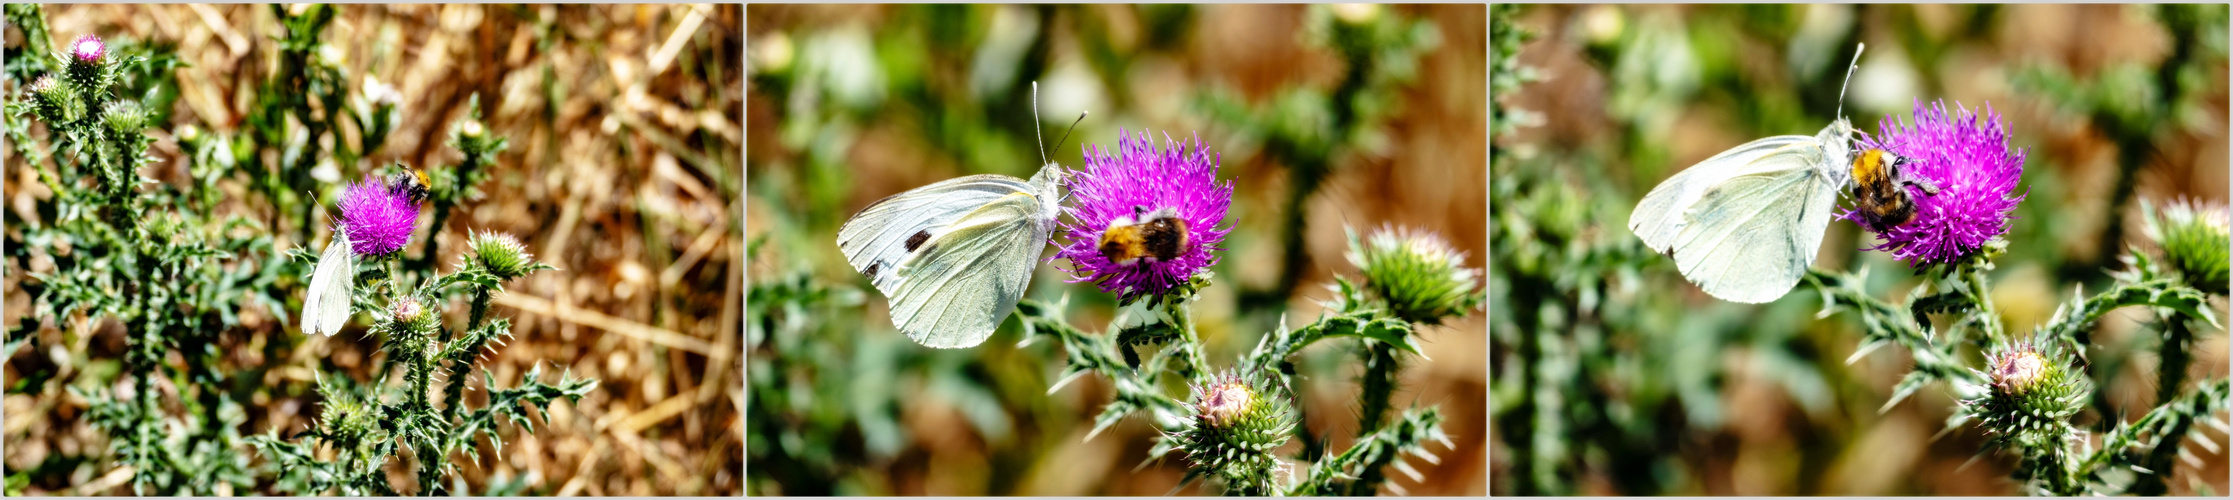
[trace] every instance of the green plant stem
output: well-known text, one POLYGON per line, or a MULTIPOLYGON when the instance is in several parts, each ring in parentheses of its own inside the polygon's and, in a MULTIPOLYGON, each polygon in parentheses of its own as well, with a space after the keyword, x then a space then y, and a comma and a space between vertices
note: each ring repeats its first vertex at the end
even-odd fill
POLYGON ((1365 371, 1360 380, 1362 388, 1359 401, 1360 412, 1359 423, 1359 435, 1370 434, 1383 425, 1386 420, 1386 415, 1391 406, 1390 402, 1396 389, 1398 373, 1401 367, 1393 347, 1385 343, 1368 339, 1359 340, 1364 349, 1363 356, 1365 371))
POLYGON ((1991 296, 1988 277, 1984 276, 1984 271, 1975 266, 1968 266, 1962 273, 1962 278, 1979 310, 1978 315, 1983 321, 1982 329, 1986 332, 1988 341, 1997 341, 2006 340, 2007 335, 2001 317, 1998 313, 1991 296))
POLYGON ((491 290, 477 287, 472 303, 468 327, 465 331, 467 336, 473 340, 456 358, 451 360, 450 372, 445 382, 444 393, 445 407, 442 415, 443 421, 448 422, 456 415, 457 408, 463 405, 462 391, 471 371, 471 362, 490 336, 478 332, 491 298, 491 290))
MULTIPOLYGON (((2158 371, 2157 405, 2170 408, 2183 390, 2192 358, 2191 349, 2195 337, 2185 316, 2173 312, 2162 319, 2165 328, 2159 353, 2161 361, 2158 371)), ((2167 480, 2174 467, 2179 443, 2191 428, 2192 419, 2172 419, 2159 434, 2158 443, 2139 464, 2155 474, 2139 474, 2129 492, 2137 495, 2160 496, 2168 493, 2167 480)))
POLYGON ((479 328, 483 324, 492 294, 492 290, 485 287, 476 287, 474 296, 471 306, 468 326, 466 331, 471 332, 479 328))
POLYGON ((2157 401, 2159 405, 2172 400, 2179 394, 2188 376, 2188 369, 2193 357, 2191 351, 2194 341, 2194 333, 2189 322, 2190 318, 2180 314, 2173 313, 2163 317, 2164 330, 2159 355, 2161 361, 2158 371, 2157 401))
MULTIPOLYGON (((1390 344, 1368 339, 1360 340, 1364 349, 1365 372, 1360 381, 1362 388, 1359 397, 1359 437, 1372 436, 1384 427, 1398 381, 1401 361, 1390 344)), ((1380 468, 1374 467, 1360 471, 1355 480, 1349 484, 1348 495, 1357 496, 1375 495, 1386 477, 1380 468)))
POLYGON ((2049 493, 2058 496, 2080 496, 2086 493, 2085 481, 2073 474, 2076 470, 2071 461, 2076 457, 2067 449, 2071 444, 2070 428, 2066 424, 2062 428, 2065 432, 2033 457, 2034 474, 2042 476, 2043 486, 2049 493))
MULTIPOLYGON (((1181 376, 1190 383, 1195 382, 1207 373, 1206 356, 1202 350, 1202 344, 1191 313, 1191 301, 1180 301, 1168 305, 1179 330, 1183 336, 1181 350, 1187 359, 1180 371, 1181 376)), ((1129 350, 1128 346, 1118 346, 1119 349, 1129 350)))

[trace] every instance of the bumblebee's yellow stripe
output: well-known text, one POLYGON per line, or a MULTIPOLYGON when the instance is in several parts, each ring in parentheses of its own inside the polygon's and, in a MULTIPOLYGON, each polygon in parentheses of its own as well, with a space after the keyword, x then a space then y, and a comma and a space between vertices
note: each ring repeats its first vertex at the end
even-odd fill
POLYGON ((1886 155, 1884 149, 1865 149, 1856 157, 1852 164, 1853 176, 1858 184, 1867 185, 1880 181, 1884 175, 1889 175, 1884 166, 1886 155))

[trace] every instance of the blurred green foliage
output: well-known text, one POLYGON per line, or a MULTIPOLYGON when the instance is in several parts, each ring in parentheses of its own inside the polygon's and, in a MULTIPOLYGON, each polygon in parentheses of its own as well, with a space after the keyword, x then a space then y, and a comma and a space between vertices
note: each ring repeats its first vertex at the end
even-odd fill
MULTIPOLYGON (((2226 97, 2225 5, 2115 7, 2168 39, 2163 59, 2118 58, 2088 72, 2010 42, 2071 35, 2063 24, 2040 25, 2034 6, 1771 5, 1498 7, 1491 8, 1491 289, 1495 494, 1930 494, 1948 486, 1933 476, 1900 476, 1902 471, 1934 467, 1939 449, 1984 450, 1981 430, 1958 427, 1934 442, 1897 444, 1927 450, 1922 464, 1888 464, 1858 491, 1849 462, 1875 429, 1897 419, 1943 420, 1953 411, 1936 393, 1927 405, 1896 403, 1933 381, 1970 381, 1982 338, 1928 339, 1932 320, 1890 302, 1876 319, 1815 315, 1828 298, 1849 306, 1898 295, 1918 281, 1883 254, 1858 250, 1875 236, 1837 222, 1815 267, 1845 271, 1809 277, 1814 286, 1850 291, 1834 298, 1802 286, 1780 301, 1755 307, 1706 298, 1626 229, 1627 215, 1644 192, 1697 159, 1754 137, 1815 131, 1839 115, 1845 62, 1859 41, 1870 45, 1841 109, 1869 133, 1881 112, 1905 116, 1910 100, 1987 101, 2006 114, 2049 108, 2059 124, 2013 121, 2011 146, 2028 150, 2020 204, 1995 279, 2017 297, 2055 299, 2054 290, 2110 290, 2129 238, 2122 222, 2144 171, 2195 158, 2189 151, 2224 142, 2222 104, 2226 97), (2068 200, 2090 191, 2073 178, 2072 146, 2041 143, 2072 126, 2097 130, 2118 153, 2105 216, 2079 217, 2068 200), (1764 453, 1779 464, 1768 477, 1727 478, 1734 457, 1764 453), (1733 453, 1729 447, 1763 445, 1738 426, 1779 428, 1774 449, 1733 453), (1763 405, 1757 395, 1734 394, 1759 385, 1775 386, 1791 408, 1763 405), (1894 338, 1878 326, 1920 318, 1920 334, 1894 338), (1893 342, 1911 353, 1864 355, 1872 342, 1893 342), (2071 220, 2104 220, 2075 235, 2071 220), (1885 371, 1911 374, 1897 385, 1882 381, 1885 371), (2072 252, 2070 240, 2101 249, 2072 252)), ((2131 359, 2186 352, 2184 345, 2160 348, 2150 338, 2187 328, 2193 313, 2139 327, 2145 333, 2111 345, 2097 341, 2093 319, 2047 318, 2038 300, 2023 300, 2027 313, 2004 312, 1992 321, 2020 318, 2068 329, 2087 354, 2089 376, 2106 389, 2131 376, 2131 359)), ((2082 430, 2098 435, 2123 432, 2121 416, 2149 413, 2149 406, 2100 390, 2082 430)), ((2102 295, 2096 315, 2119 306, 2195 299, 2195 290, 2154 282, 2154 293, 2102 295)), ((1957 477, 2011 484, 1981 466, 1957 477)), ((2196 474, 2179 473, 2191 488, 2208 488, 2196 474)), ((2201 396, 2206 402, 2214 385, 2189 383, 2201 396)), ((2223 410, 2196 406, 2184 419, 2223 410)), ((2208 307, 2223 309, 2222 289, 2208 307)))

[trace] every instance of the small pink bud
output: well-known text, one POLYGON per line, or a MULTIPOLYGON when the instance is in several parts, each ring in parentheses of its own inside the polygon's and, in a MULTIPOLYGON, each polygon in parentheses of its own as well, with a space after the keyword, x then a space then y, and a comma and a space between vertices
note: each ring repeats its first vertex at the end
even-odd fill
POLYGON ((73 58, 82 63, 89 64, 99 64, 105 55, 106 49, 105 43, 97 36, 88 34, 78 38, 72 43, 70 51, 73 58))

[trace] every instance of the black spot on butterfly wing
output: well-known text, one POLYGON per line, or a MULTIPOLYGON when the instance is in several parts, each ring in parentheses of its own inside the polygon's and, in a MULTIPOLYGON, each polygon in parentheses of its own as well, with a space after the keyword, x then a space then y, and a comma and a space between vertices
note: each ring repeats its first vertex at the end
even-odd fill
POLYGON ((868 267, 863 270, 864 274, 872 280, 876 278, 881 268, 881 262, 872 262, 868 267))
POLYGON ((930 238, 930 234, 925 230, 920 230, 908 238, 904 245, 907 252, 914 252, 925 242, 930 238))

